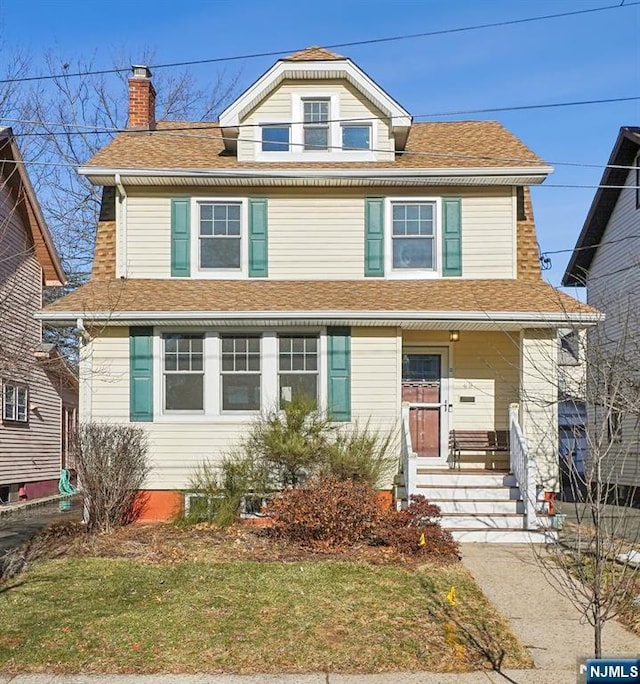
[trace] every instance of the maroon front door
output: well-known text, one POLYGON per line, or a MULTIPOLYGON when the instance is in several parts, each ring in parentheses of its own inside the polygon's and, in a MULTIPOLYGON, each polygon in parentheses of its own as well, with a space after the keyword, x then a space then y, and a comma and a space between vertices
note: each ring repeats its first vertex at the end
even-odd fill
POLYGON ((441 440, 441 354, 413 353, 404 353, 403 360, 402 401, 410 403, 409 416, 410 431, 413 451, 420 457, 439 457, 441 440))

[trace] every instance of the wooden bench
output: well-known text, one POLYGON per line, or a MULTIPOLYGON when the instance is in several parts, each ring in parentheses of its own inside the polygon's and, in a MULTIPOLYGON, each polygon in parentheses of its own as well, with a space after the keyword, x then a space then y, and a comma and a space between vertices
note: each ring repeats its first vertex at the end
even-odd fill
POLYGON ((452 467, 456 466, 460 469, 461 452, 509 452, 509 434, 507 430, 451 430, 449 437, 449 447, 452 458, 452 467))

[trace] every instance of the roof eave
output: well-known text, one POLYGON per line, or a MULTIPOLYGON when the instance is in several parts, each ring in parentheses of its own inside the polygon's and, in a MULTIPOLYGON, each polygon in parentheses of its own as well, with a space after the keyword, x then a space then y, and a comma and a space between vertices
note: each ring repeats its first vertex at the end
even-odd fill
POLYGON ((624 148, 628 146, 632 150, 634 146, 637 152, 640 146, 637 136, 640 129, 636 127, 621 127, 586 218, 562 279, 562 285, 566 287, 575 286, 581 287, 585 286, 592 261, 597 251, 597 247, 609 221, 612 209, 606 212, 606 216, 600 213, 602 203, 607 197, 611 206, 615 205, 621 192, 621 186, 626 178, 628 170, 614 167, 628 165, 627 155, 624 148), (621 175, 625 178, 620 181, 621 175))

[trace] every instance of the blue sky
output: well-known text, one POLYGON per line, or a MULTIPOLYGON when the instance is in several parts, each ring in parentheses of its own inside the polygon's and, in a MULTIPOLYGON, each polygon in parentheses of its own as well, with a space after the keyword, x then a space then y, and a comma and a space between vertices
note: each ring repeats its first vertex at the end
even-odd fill
MULTIPOLYGON (((301 0, 182 0, 178 2, 155 0, 118 0, 91 2, 76 0, 14 2, 0 0, 0 34, 5 55, 18 48, 34 56, 34 72, 38 72, 38 59, 48 49, 72 62, 80 56, 93 58, 96 67, 112 67, 115 54, 141 54, 146 47, 154 50, 156 64, 269 51, 290 51, 311 45, 324 45, 509 20, 555 13, 618 5, 621 0, 324 0, 320 3, 301 0)), ((335 50, 352 59, 415 116, 440 112, 564 101, 640 96, 640 5, 531 23, 335 50)), ((543 187, 534 190, 534 205, 541 251, 573 248, 595 190, 559 187, 555 185, 597 185, 603 169, 560 164, 605 164, 621 125, 640 125, 640 100, 632 102, 528 111, 467 115, 449 118, 498 119, 557 169, 543 187)), ((239 76, 239 91, 248 85, 276 60, 275 56, 193 68, 200 85, 215 82, 220 69, 239 76)), ((559 284, 569 254, 552 255, 553 268, 544 275, 552 284, 559 284)))

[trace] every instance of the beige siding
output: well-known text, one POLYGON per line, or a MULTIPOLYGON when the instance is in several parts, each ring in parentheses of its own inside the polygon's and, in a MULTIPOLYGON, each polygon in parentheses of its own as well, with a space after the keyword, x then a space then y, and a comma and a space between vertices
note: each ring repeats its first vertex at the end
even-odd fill
MULTIPOLYGON (((266 196, 269 201, 269 277, 276 279, 359 279, 364 277, 364 199, 368 196, 381 196, 380 189, 322 192, 306 189, 293 190, 257 188, 250 193, 255 196, 266 196)), ((513 199, 510 188, 411 188, 392 195, 407 197, 433 197, 450 196, 462 198, 462 232, 463 278, 513 278, 515 271, 513 199)), ((243 196, 223 189, 165 191, 129 188, 127 201, 126 258, 128 278, 170 278, 170 200, 172 196, 220 197, 243 196)))
POLYGON ((360 197, 347 198, 315 197, 272 198, 269 202, 269 276, 275 279, 358 279, 364 277, 364 199, 360 197))
POLYGON ((25 226, 25 217, 20 209, 16 209, 14 199, 5 185, 0 190, 0 349, 0 380, 23 383, 29 386, 29 423, 0 422, 0 485, 55 479, 59 476, 61 452, 61 401, 59 391, 59 380, 47 374, 33 356, 34 349, 41 342, 41 326, 32 316, 41 306, 42 275, 40 266, 33 252, 31 241, 25 226))
MULTIPOLYGON (((378 160, 392 160, 394 155, 394 141, 390 133, 390 128, 384 120, 384 114, 364 98, 362 94, 346 81, 329 80, 325 81, 320 80, 305 84, 298 82, 284 82, 279 86, 242 119, 238 142, 238 159, 242 161, 252 161, 260 150, 259 139, 259 125, 263 123, 298 123, 299 113, 292 111, 292 97, 295 93, 301 97, 319 94, 337 94, 339 111, 337 115, 331 112, 331 119, 346 119, 372 122, 375 118, 377 132, 373 145, 378 160)), ((331 141, 332 147, 341 146, 341 139, 331 141)), ((335 158, 339 161, 340 150, 334 150, 335 158)), ((302 152, 302 148, 292 147, 294 153, 302 152)))
POLYGON ((538 473, 538 482, 546 489, 559 491, 558 434, 557 336, 554 330, 525 330, 521 338, 521 386, 520 419, 529 450, 529 454, 535 459, 538 473))

